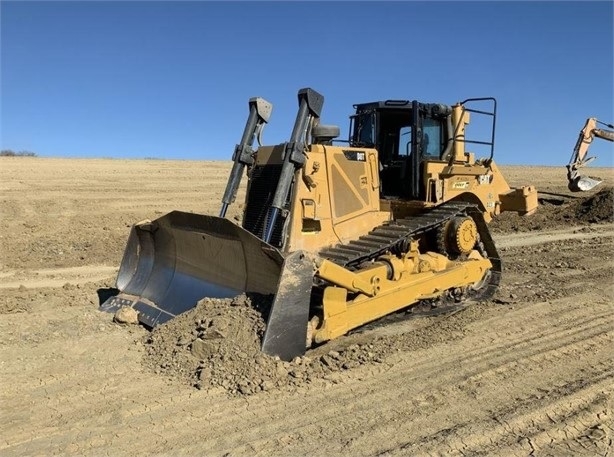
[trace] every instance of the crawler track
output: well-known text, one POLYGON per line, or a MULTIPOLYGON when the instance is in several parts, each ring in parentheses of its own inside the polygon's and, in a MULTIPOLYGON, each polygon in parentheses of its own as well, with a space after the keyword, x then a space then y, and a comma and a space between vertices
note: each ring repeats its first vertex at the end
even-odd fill
POLYGON ((494 243, 482 214, 477 206, 464 202, 448 202, 435 208, 418 215, 385 223, 373 229, 369 233, 347 243, 324 249, 318 254, 322 257, 350 269, 358 269, 361 263, 373 260, 387 252, 398 253, 406 252, 410 239, 436 239, 437 231, 456 216, 471 216, 477 225, 479 237, 477 248, 480 253, 491 261, 493 266, 488 276, 479 288, 472 290, 463 298, 475 301, 488 299, 494 294, 500 281, 501 269, 501 262, 494 243))

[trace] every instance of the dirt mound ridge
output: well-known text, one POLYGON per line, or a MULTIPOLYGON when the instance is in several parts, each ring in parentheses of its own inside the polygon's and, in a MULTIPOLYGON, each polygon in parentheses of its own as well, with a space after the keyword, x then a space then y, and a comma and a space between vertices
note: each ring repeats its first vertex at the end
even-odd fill
POLYGON ((380 363, 380 354, 386 347, 375 348, 374 344, 353 344, 346 348, 313 357, 298 357, 290 362, 285 362, 276 357, 271 357, 260 352, 260 343, 265 327, 266 310, 270 304, 270 298, 256 295, 241 295, 231 299, 204 299, 193 309, 154 329, 145 341, 145 365, 155 372, 177 378, 200 389, 222 389, 234 395, 250 395, 261 391, 288 386, 300 386, 325 377, 332 372, 350 369, 368 363, 380 363))
POLYGON ((588 197, 576 202, 576 209, 575 214, 577 219, 591 223, 602 222, 614 222, 614 188, 607 188, 590 197, 588 197))
POLYGON ((541 203, 536 213, 528 217, 520 216, 515 213, 507 212, 502 214, 493 220, 490 225, 492 232, 497 233, 522 232, 557 228, 564 224, 576 224, 614 222, 614 188, 607 187, 594 194, 556 204, 545 202, 541 203))

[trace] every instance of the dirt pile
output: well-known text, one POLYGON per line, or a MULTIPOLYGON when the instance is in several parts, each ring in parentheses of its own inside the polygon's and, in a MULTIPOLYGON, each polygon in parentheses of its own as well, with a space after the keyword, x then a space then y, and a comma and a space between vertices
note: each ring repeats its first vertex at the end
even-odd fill
POLYGON ((614 188, 607 188, 590 197, 585 198, 576 203, 575 215, 577 219, 587 222, 593 223, 600 222, 614 222, 614 188))
POLYGON ((254 374, 262 362, 258 354, 258 343, 264 331, 264 321, 258 309, 268 300, 264 297, 247 297, 243 295, 230 299, 202 299, 194 309, 153 330, 146 342, 147 363, 157 372, 181 378, 198 387, 212 387, 219 386, 231 391, 243 391, 247 393, 251 390, 265 388, 266 384, 254 374))
POLYGON ((325 377, 332 372, 350 369, 368 363, 378 363, 383 360, 373 344, 355 344, 337 351, 332 350, 314 357, 298 357, 290 362, 281 361, 278 357, 270 357, 260 351, 260 342, 265 329, 266 312, 271 300, 267 297, 252 295, 241 295, 231 299, 205 299, 199 302, 197 307, 158 327, 146 339, 145 365, 155 372, 183 380, 200 389, 208 390, 221 388, 231 394, 248 395, 274 388, 300 386, 325 377))
POLYGON ((491 229, 494 233, 503 233, 533 231, 558 228, 566 224, 578 224, 608 222, 614 222, 614 188, 607 187, 594 194, 555 203, 547 201, 542 201, 536 213, 530 216, 526 217, 510 212, 503 213, 493 220, 490 225, 491 229))

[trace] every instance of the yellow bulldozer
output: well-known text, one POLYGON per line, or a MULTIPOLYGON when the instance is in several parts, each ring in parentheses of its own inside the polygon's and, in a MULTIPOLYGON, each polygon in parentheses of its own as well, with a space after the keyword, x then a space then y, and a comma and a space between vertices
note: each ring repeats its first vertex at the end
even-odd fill
POLYGON ((289 141, 275 146, 261 146, 260 136, 273 107, 263 98, 250 98, 248 119, 240 143, 234 148, 233 163, 219 216, 174 211, 156 220, 140 222, 132 227, 116 282, 119 293, 102 304, 101 309, 112 312, 126 305, 137 309, 140 322, 152 328, 192 308, 204 297, 231 297, 246 292, 273 296, 261 350, 287 361, 304 354, 309 345, 323 343, 399 310, 427 314, 445 311, 468 301, 491 298, 500 280, 501 262, 486 223, 505 210, 528 215, 537 209, 537 190, 532 186, 511 189, 493 161, 497 101, 493 98, 467 99, 453 106, 405 100, 388 100, 354 105, 348 140, 338 140, 340 128, 319 123, 324 97, 310 87, 298 91, 298 112, 289 141), (243 175, 248 181, 241 226, 225 218, 228 207, 234 202, 243 175), (467 139, 465 132, 471 116, 485 116, 491 128, 486 141, 467 139), (489 149, 489 157, 477 160, 465 147, 473 142, 489 149))

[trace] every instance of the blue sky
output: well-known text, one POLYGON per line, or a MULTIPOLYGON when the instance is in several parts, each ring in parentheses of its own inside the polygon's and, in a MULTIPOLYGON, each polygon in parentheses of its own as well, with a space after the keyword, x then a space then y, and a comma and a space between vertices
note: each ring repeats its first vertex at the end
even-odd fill
MULTIPOLYGON (((243 131, 250 96, 262 96, 274 104, 270 125, 264 130, 264 142, 274 144, 288 140, 296 113, 298 88, 312 87, 325 96, 322 122, 339 124, 345 137, 353 104, 383 99, 413 99, 450 104, 469 97, 494 96, 499 102, 495 157, 499 163, 566 165, 579 132, 587 116, 613 123, 613 3, 609 1, 549 2, 21 2, 1 1, 1 148, 33 151, 42 156, 97 157, 150 157, 192 159, 229 159, 243 131)), ((599 156, 594 166, 614 166, 612 143, 596 140, 590 152, 599 156)))

